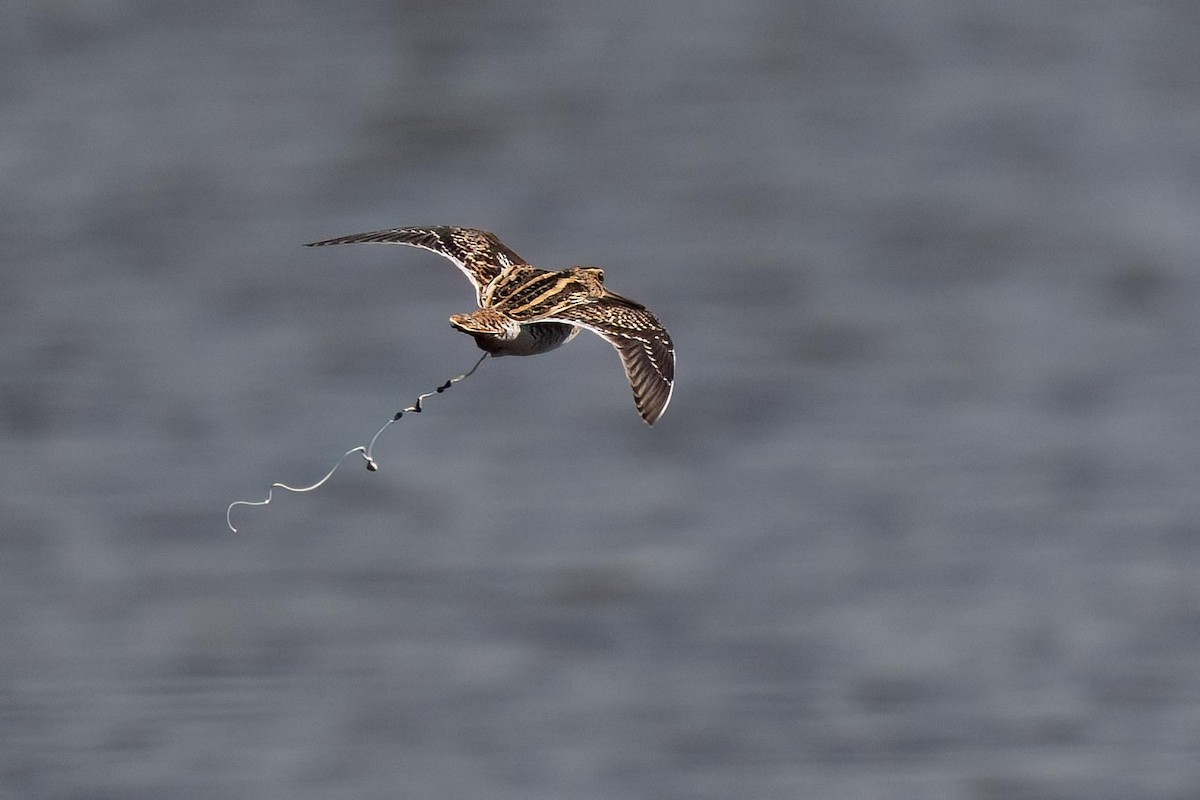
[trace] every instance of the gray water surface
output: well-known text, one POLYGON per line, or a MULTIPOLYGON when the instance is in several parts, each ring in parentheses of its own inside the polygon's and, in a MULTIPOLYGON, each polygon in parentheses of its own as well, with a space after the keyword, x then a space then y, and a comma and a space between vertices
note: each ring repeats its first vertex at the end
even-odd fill
POLYGON ((0 798, 824 798, 1178 800, 1200 796, 1200 455, 1200 14, 1193 2, 611 2, 319 3, 294 0, 183 4, 10 2, 0 13, 0 225, 4 270, 0 315, 0 798), (639 421, 613 350, 590 334, 541 358, 494 360, 381 435, 373 474, 355 456, 319 491, 234 510, 235 536, 222 516, 232 499, 262 499, 271 481, 308 484, 418 395, 470 366, 478 351, 445 320, 473 304, 462 275, 434 255, 402 247, 300 248, 307 241, 405 223, 487 227, 538 266, 603 265, 612 288, 649 305, 671 329, 680 357, 674 403, 654 429, 639 421))

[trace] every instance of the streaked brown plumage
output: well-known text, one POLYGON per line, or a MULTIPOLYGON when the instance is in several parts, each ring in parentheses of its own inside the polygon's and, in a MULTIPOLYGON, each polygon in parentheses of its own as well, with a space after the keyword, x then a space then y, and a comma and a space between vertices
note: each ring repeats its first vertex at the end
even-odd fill
POLYGON ((488 231, 456 227, 438 226, 396 228, 352 235, 311 243, 307 246, 358 243, 404 244, 429 250, 449 259, 464 272, 475 288, 478 310, 450 317, 453 327, 472 336, 479 347, 494 356, 514 355, 525 356, 548 352, 568 342, 584 327, 598 334, 615 347, 621 358, 639 413, 649 425, 658 420, 668 405, 673 387, 675 355, 670 335, 654 315, 642 305, 606 289, 603 270, 592 267, 575 267, 551 272, 531 266, 488 231))

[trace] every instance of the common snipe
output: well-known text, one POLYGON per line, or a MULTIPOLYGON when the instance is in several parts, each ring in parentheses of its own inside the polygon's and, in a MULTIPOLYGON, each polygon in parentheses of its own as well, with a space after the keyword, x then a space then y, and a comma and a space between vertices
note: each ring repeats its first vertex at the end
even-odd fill
POLYGON ((359 243, 403 244, 429 250, 450 259, 473 283, 479 308, 469 313, 452 315, 450 322, 457 329, 472 336, 479 347, 493 356, 528 356, 548 352, 570 341, 584 327, 606 339, 619 353, 640 415, 649 425, 657 421, 666 408, 672 395, 675 357, 671 338, 657 318, 643 306, 604 287, 604 271, 598 268, 578 266, 560 270, 543 270, 530 265, 488 231, 457 227, 437 226, 395 228, 345 236, 311 243, 307 246, 359 243))

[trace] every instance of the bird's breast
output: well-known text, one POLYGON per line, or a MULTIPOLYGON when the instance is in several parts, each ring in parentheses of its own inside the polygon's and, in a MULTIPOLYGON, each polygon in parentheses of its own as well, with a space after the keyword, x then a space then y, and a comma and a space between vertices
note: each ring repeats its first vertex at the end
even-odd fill
POLYGON ((524 324, 515 338, 507 339, 491 334, 471 333, 478 347, 494 356, 525 356, 536 355, 554 350, 570 341, 580 331, 577 326, 554 322, 524 324))

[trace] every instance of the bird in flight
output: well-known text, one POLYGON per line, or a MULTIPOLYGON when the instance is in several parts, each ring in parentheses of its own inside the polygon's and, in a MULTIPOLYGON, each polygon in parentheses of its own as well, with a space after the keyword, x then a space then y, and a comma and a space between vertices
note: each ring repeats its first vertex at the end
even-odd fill
POLYGON ((547 352, 568 343, 584 327, 610 342, 619 354, 640 415, 649 424, 656 422, 667 408, 673 389, 675 357, 671 337, 657 318, 642 305, 605 288, 603 269, 575 266, 560 270, 543 270, 530 265, 490 232, 468 228, 438 226, 394 228, 339 237, 305 245, 316 246, 356 243, 400 244, 426 249, 449 259, 467 276, 476 291, 477 310, 451 316, 451 326, 473 337, 478 347, 493 356, 529 356, 547 352))

